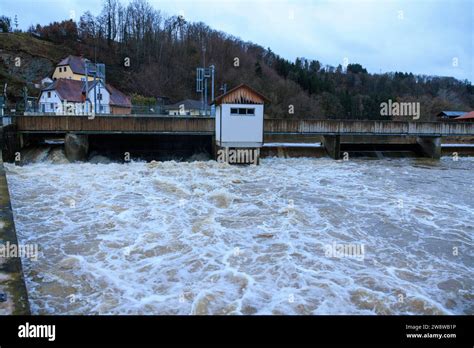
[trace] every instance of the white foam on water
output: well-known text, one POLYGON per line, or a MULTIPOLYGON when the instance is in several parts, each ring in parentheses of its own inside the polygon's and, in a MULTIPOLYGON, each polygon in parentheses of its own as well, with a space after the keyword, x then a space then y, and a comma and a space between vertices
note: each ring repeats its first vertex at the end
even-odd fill
POLYGON ((439 162, 421 159, 335 161, 328 159, 289 159, 271 158, 262 160, 261 166, 235 166, 214 162, 143 162, 99 164, 86 163, 66 164, 37 163, 20 167, 6 165, 18 236, 22 243, 37 243, 40 251, 38 261, 23 260, 32 312, 36 314, 419 314, 474 314, 473 287, 474 188, 472 184, 473 158, 459 158, 458 162, 445 157, 439 162), (333 243, 364 245, 364 258, 327 256, 326 248, 333 243))
POLYGON ((263 147, 322 147, 322 143, 321 142, 311 143, 281 143, 273 142, 271 143, 265 143, 264 142, 263 147))
POLYGON ((441 144, 441 147, 474 147, 474 144, 465 144, 462 143, 458 144, 441 144))

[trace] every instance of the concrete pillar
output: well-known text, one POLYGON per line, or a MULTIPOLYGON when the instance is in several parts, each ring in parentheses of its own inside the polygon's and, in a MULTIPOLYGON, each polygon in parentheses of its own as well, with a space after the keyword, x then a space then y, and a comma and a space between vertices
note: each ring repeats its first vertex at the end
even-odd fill
POLYGON ((21 150, 21 138, 14 125, 8 125, 0 129, 0 150, 2 153, 3 161, 8 162, 15 162, 16 160, 20 161, 17 155, 21 150))
POLYGON ((281 158, 287 158, 287 156, 285 152, 285 149, 282 147, 278 147, 277 149, 278 157, 281 158))
POLYGON ((217 160, 217 152, 218 148, 216 142, 216 138, 214 134, 211 138, 211 157, 215 160, 217 160))
POLYGON ((65 153, 68 160, 72 162, 79 161, 85 161, 87 158, 89 147, 88 135, 81 135, 69 133, 65 137, 65 153))
POLYGON ((324 135, 323 138, 324 146, 329 156, 334 159, 340 159, 340 135, 324 135))
POLYGON ((422 153, 427 157, 435 159, 439 159, 441 156, 441 137, 419 136, 421 137, 417 137, 417 142, 418 144, 421 148, 422 153))
POLYGON ((20 147, 20 149, 23 149, 25 146, 26 141, 25 140, 24 134, 20 134, 22 133, 18 134, 19 141, 20 147))

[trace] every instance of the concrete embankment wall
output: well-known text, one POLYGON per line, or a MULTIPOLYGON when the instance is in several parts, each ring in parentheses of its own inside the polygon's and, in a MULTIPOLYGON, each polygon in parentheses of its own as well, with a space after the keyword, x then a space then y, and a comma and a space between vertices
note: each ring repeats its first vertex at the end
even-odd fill
POLYGON ((18 246, 18 241, 16 233, 9 193, 6 177, 3 165, 2 156, 0 151, 0 247, 3 251, 0 255, 0 315, 25 315, 30 314, 26 285, 25 284, 21 260, 19 257, 3 257, 13 255, 5 253, 5 247, 8 245, 11 252, 11 246, 18 246))
MULTIPOLYGON (((415 157, 424 156, 424 155, 416 136, 368 136, 359 135, 355 136, 340 136, 340 149, 341 153, 346 152, 352 156, 375 157, 415 157)), ((266 145, 261 152, 261 157, 324 157, 328 155, 324 145, 311 147, 307 144, 324 144, 324 137, 317 135, 265 135, 265 141, 266 145)), ((474 137, 464 136, 458 137, 441 137, 441 155, 446 156, 474 156, 474 137)))

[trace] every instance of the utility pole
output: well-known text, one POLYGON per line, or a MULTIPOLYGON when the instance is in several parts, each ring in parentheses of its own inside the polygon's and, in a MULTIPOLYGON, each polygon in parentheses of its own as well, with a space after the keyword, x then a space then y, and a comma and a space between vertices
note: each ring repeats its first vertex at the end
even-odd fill
MULTIPOLYGON (((207 115, 208 107, 208 80, 211 79, 211 97, 213 101, 215 97, 215 91, 214 87, 215 81, 215 66, 211 65, 206 68, 205 65, 205 55, 206 49, 204 45, 202 47, 203 58, 202 56, 203 63, 203 67, 196 68, 196 92, 201 93, 201 110, 203 110, 205 115, 207 115)), ((215 108, 211 106, 211 115, 215 115, 215 108)))
MULTIPOLYGON (((207 95, 207 91, 203 92, 205 93, 201 93, 201 101, 203 110, 206 111, 206 103, 205 105, 207 95)), ((202 65, 205 70, 205 58, 206 48, 204 44, 202 46, 202 53, 203 65, 202 65)), ((205 75, 205 71, 203 71, 203 75, 205 75)), ((207 88, 205 87, 204 87, 205 89, 207 88)), ((205 83, 205 78, 204 81, 205 83)))
MULTIPOLYGON (((215 97, 214 92, 214 87, 215 71, 215 67, 214 65, 210 65, 211 75, 211 101, 213 102, 215 97)), ((214 116, 215 114, 215 104, 211 105, 211 116, 214 116)))
POLYGON ((85 62, 85 100, 86 110, 86 114, 89 114, 89 106, 87 100, 88 102, 88 65, 86 60, 85 62))
POLYGON ((225 83, 223 83, 220 88, 219 90, 222 91, 222 92, 224 95, 227 91, 227 84, 225 83))
POLYGON ((23 88, 24 105, 24 110, 25 108, 24 112, 28 111, 27 110, 28 100, 28 89, 25 85, 23 88))

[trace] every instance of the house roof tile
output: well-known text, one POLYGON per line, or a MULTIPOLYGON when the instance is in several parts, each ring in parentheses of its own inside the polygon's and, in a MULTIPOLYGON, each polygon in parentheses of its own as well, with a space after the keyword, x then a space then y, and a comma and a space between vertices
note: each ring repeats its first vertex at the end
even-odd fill
POLYGON ((470 111, 472 112, 466 113, 463 115, 459 117, 456 117, 455 120, 472 119, 474 119, 474 111, 470 111))
MULTIPOLYGON (((82 57, 70 55, 59 62, 58 66, 69 66, 73 72, 73 73, 78 74, 85 75, 85 65, 89 60, 86 59, 82 57)), ((96 70, 92 69, 88 72, 92 73, 96 70)))
POLYGON ((107 87, 109 91, 110 95, 110 105, 130 108, 132 106, 130 97, 126 95, 109 84, 107 84, 107 87))
POLYGON ((66 100, 72 102, 83 102, 84 98, 82 93, 83 89, 83 82, 81 81, 66 79, 56 79, 53 83, 42 90, 43 91, 55 91, 59 96, 61 100, 66 100))
POLYGON ((193 109, 195 110, 202 109, 202 102, 199 100, 185 99, 174 104, 166 106, 168 110, 169 109, 179 109, 181 105, 184 105, 184 109, 188 110, 193 109))
MULTIPOLYGON (((80 81, 69 79, 58 79, 41 91, 51 91, 53 90, 57 92, 61 100, 66 100, 72 102, 83 102, 85 97, 84 98, 85 86, 85 81, 80 81)), ((110 105, 126 107, 131 107, 131 103, 130 98, 109 84, 107 84, 106 88, 110 94, 110 105)), ((91 90, 99 81, 89 82, 88 89, 91 90)))
POLYGON ((440 116, 455 117, 460 116, 466 113, 465 111, 442 111, 437 115, 440 116))

